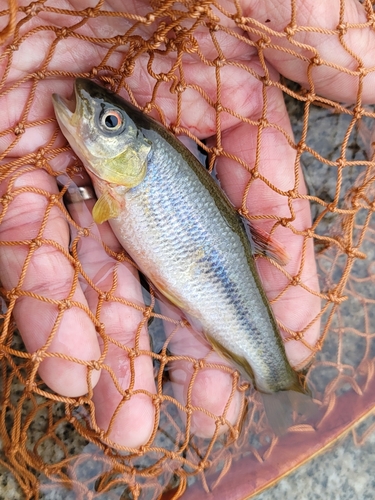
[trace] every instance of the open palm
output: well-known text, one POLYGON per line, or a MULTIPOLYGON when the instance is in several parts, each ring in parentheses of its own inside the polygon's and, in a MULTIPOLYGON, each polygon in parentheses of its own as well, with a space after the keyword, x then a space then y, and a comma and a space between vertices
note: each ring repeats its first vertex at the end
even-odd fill
MULTIPOLYGON (((182 94, 182 114, 176 133, 186 129, 206 143, 217 155, 216 171, 222 187, 236 207, 241 208, 249 216, 266 215, 257 222, 269 231, 277 220, 284 219, 287 223, 277 225, 273 236, 288 249, 290 260, 283 273, 266 259, 258 259, 258 268, 266 291, 287 342, 286 353, 293 367, 303 367, 310 358, 319 335, 319 320, 307 327, 319 313, 318 283, 312 241, 304 234, 311 226, 310 209, 302 174, 295 170, 296 149, 291 146, 293 135, 281 92, 275 85, 263 86, 263 80, 278 81, 278 71, 306 86, 307 62, 302 58, 297 60, 287 53, 267 48, 263 51, 270 63, 266 76, 256 48, 221 30, 214 32, 223 54, 218 53, 208 29, 199 26, 194 34, 198 49, 184 55, 183 64, 185 88, 182 94), (304 341, 293 339, 293 332, 303 332, 304 341), (263 128, 260 143, 257 124, 262 120, 263 128), (216 134, 218 118, 221 126, 220 138, 216 134), (292 208, 288 203, 288 193, 293 195, 292 208), (215 65, 202 62, 201 54, 215 65), (297 278, 293 287, 287 287, 293 277, 297 278)), ((97 39, 125 33, 133 22, 119 17, 91 18, 78 32, 96 38, 96 42, 67 36, 62 32, 51 60, 45 61, 45 53, 57 37, 50 31, 41 31, 25 41, 14 54, 10 72, 4 85, 7 89, 24 78, 24 82, 2 96, 1 129, 14 127, 26 113, 28 122, 39 122, 53 117, 51 98, 53 92, 67 96, 72 93, 73 79, 54 76, 54 71, 63 68, 80 76, 93 76, 108 53, 108 47, 97 39), (30 93, 34 81, 26 77, 42 69, 49 77, 38 81, 31 102, 30 93)), ((133 390, 141 390, 122 405, 111 425, 110 439, 120 444, 135 447, 147 442, 154 425, 154 403, 148 395, 156 392, 151 357, 140 355, 134 361, 135 380, 133 390)), ((113 280, 113 268, 119 274, 116 294, 136 304, 142 304, 142 294, 135 269, 126 263, 118 263, 104 252, 101 244, 83 238, 76 250, 86 275, 103 290, 109 289, 113 280)), ((21 288, 38 294, 61 300, 71 291, 73 271, 71 264, 55 246, 43 245, 33 254, 21 288)), ((86 361, 99 359, 102 346, 92 321, 82 309, 73 307, 65 311, 48 350, 86 361)), ((46 198, 30 191, 16 196, 0 225, 0 240, 5 241, 22 241, 37 238, 47 205, 46 198)), ((45 345, 58 315, 57 306, 24 296, 17 300, 14 315, 27 349, 33 353, 45 345)), ((108 336, 131 348, 138 337, 140 349, 150 349, 146 326, 138 328, 144 319, 141 310, 115 302, 103 302, 100 318, 108 336)), ((88 391, 86 366, 65 359, 47 358, 41 363, 39 372, 46 384, 61 395, 80 396, 88 391)), ((219 370, 207 369, 200 371, 193 387, 192 403, 218 415, 222 414, 232 389, 232 376, 219 370)), ((98 425, 105 430, 122 398, 108 372, 94 370, 91 377, 98 425)), ((321 65, 314 76, 316 94, 350 102, 356 99, 356 87, 349 77, 321 65)), ((9 151, 7 161, 46 147, 56 131, 56 123, 51 120, 26 129, 9 151)), ((244 0, 242 4, 243 15, 254 16, 261 22, 270 19, 269 27, 287 26, 290 17, 289 2, 244 0)), ((0 274, 3 287, 8 290, 17 288, 29 247, 21 244, 13 247, 3 246, 0 256, 0 274)), ((324 27, 336 28, 339 2, 316 2, 300 0, 299 25, 326 23, 324 27), (315 19, 310 9, 312 3, 321 14, 315 19)), ((145 53, 138 57, 126 84, 139 104, 144 107, 150 100, 155 83, 147 69, 149 55, 145 53)), ((173 353, 205 358, 211 350, 184 328, 178 328, 169 347, 173 353)), ((71 236, 66 219, 58 208, 52 207, 43 235, 68 250, 71 236)), ((32 168, 18 176, 12 189, 33 186, 51 193, 59 193, 55 179, 44 170, 32 168)), ((177 124, 177 93, 169 92, 173 81, 168 76, 161 79, 156 101, 168 124, 177 124)), ((125 390, 130 382, 130 360, 111 343, 105 361, 125 390)), ((184 401, 191 375, 186 363, 173 364, 171 376, 175 396, 184 401)), ((335 54, 337 64, 350 65, 351 61, 338 40, 326 50, 314 36, 305 34, 303 43, 319 46, 320 55, 335 54)), ((93 204, 92 200, 69 206, 72 217, 83 228, 93 223, 89 212, 93 204)), ((70 299, 88 306, 95 313, 99 296, 82 283, 70 299)), ((198 411, 192 420, 192 432, 208 437, 215 428, 214 421, 198 411)), ((67 24, 68 18, 48 12, 40 12, 27 26, 67 24)), ((110 248, 116 252, 121 250, 108 224, 93 229, 110 248)), ((126 70, 126 47, 119 45, 105 65, 126 70)), ((153 61, 152 71, 167 74, 175 61, 174 52, 153 61)), ((365 16, 362 6, 354 0, 347 2, 347 17, 352 22, 362 22, 365 16)), ((64 152, 50 161, 51 167, 59 172, 72 162, 72 153, 64 152)), ((350 39, 359 54, 361 47, 374 54, 374 38, 364 41, 358 33, 350 39)), ((129 12, 144 16, 151 10, 147 1, 128 2, 129 12)), ((236 393, 226 414, 228 421, 233 422, 238 418, 241 396, 236 393)), ((243 35, 233 20, 221 16, 223 25, 243 35)), ((0 149, 6 149, 12 141, 8 136, 1 136, 0 149)), ((364 86, 364 99, 370 100, 372 81, 364 86)), ((232 2, 222 0, 221 5, 230 12, 236 12, 232 2)), ((80 2, 60 2, 64 8, 80 8, 80 2)), ((148 38, 156 26, 143 26, 142 34, 148 38)), ((7 192, 9 179, 0 184, 0 196, 7 192)), ((211 351, 209 361, 225 362, 211 351)), ((65 145, 65 140, 60 134, 54 145, 65 145)), ((0 63, 4 69, 7 63, 7 55, 0 63)), ((87 179, 79 178, 77 182, 87 183, 87 179)), ((161 118, 154 108, 151 114, 161 118)), ((287 39, 278 42, 287 46, 287 39)), ((120 92, 128 98, 124 89, 120 92)))

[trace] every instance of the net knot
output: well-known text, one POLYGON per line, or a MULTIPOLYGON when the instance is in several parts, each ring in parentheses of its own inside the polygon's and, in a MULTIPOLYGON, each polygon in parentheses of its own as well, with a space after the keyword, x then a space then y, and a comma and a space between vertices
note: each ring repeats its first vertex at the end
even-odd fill
POLYGON ((307 102, 311 103, 315 101, 315 93, 310 91, 305 94, 306 103, 307 102))
POLYGON ((233 18, 234 22, 239 25, 243 25, 247 23, 247 18, 243 16, 240 16, 233 18))
POLYGON ((34 392, 36 390, 37 386, 36 382, 33 380, 28 379, 25 384, 25 388, 26 392, 34 392))
POLYGON ((54 204, 60 200, 61 196, 56 194, 51 194, 49 197, 50 203, 53 204, 54 204))
POLYGON ((71 301, 67 299, 64 299, 59 303, 58 308, 60 312, 62 312, 66 310, 71 308, 72 306, 72 305, 71 301))
POLYGON ((6 293, 6 296, 9 301, 17 300, 19 296, 19 290, 17 288, 13 288, 13 289, 6 293))
POLYGON ((204 368, 206 364, 204 359, 198 359, 200 360, 196 360, 193 365, 194 370, 196 371, 200 370, 204 368))
POLYGON ((216 417, 215 422, 217 427, 220 427, 226 425, 226 419, 222 416, 218 416, 220 417, 216 417))
POLYGON ((35 156, 35 157, 37 161, 42 159, 43 157, 44 159, 45 154, 45 150, 44 148, 40 148, 37 152, 35 156))
POLYGON ((164 366, 165 365, 168 363, 168 356, 166 354, 162 354, 159 358, 159 360, 160 364, 164 366))
POLYGON ((42 350, 38 350, 33 353, 32 354, 30 359, 34 364, 37 363, 39 364, 43 361, 44 357, 44 353, 42 350))
POLYGON ((313 238, 314 234, 313 230, 310 228, 306 230, 305 229, 305 233, 308 238, 313 238))
POLYGON ((340 303, 345 301, 347 298, 348 297, 344 296, 339 297, 335 291, 331 291, 327 293, 327 297, 329 301, 335 304, 340 304, 340 303))
POLYGON ((124 392, 123 399, 125 401, 127 401, 131 399, 132 395, 130 390, 128 389, 127 388, 124 392))
POLYGON ((44 168, 46 165, 47 164, 46 159, 41 157, 42 158, 38 159, 35 163, 35 166, 40 169, 40 168, 44 168))
POLYGON ((97 67, 96 68, 95 66, 91 68, 90 75, 90 79, 91 79, 95 78, 98 74, 99 71, 97 67))
POLYGON ((221 147, 213 147, 212 149, 212 153, 216 156, 220 156, 223 152, 223 148, 221 147))
POLYGON ((148 319, 151 317, 152 313, 152 309, 153 308, 150 307, 146 308, 143 312, 143 316, 148 319))
POLYGON ((88 7, 82 11, 82 15, 85 17, 92 18, 97 16, 97 10, 94 8, 88 7))
POLYGON ((17 137, 25 132, 25 127, 23 123, 20 123, 16 125, 14 129, 14 133, 17 137))
POLYGON ((185 413, 188 415, 192 415, 193 411, 193 410, 190 404, 187 404, 185 407, 185 413))
POLYGON ((129 359, 133 359, 137 357, 137 353, 132 349, 130 349, 128 353, 128 357, 129 359))
POLYGON ((198 4, 196 4, 192 6, 189 8, 189 12, 191 17, 196 18, 202 17, 208 14, 209 12, 209 7, 206 5, 203 4, 206 2, 201 2, 198 4))
POLYGON ((149 114, 151 112, 152 108, 152 104, 149 102, 147 103, 146 103, 143 109, 144 113, 149 114))
POLYGON ((77 234, 82 237, 86 237, 90 236, 90 230, 87 228, 80 228, 82 229, 78 230, 77 234))
POLYGON ((124 262, 126 260, 126 256, 124 252, 123 251, 116 254, 116 260, 119 262, 124 262))
POLYGON ((358 105, 354 107, 353 112, 354 116, 357 120, 361 119, 361 118, 365 112, 365 110, 359 105, 358 105))
POLYGON ((342 36, 346 34, 348 30, 349 26, 347 22, 344 22, 340 24, 337 26, 337 28, 339 36, 342 36))
POLYGON ((316 66, 319 66, 323 64, 323 60, 317 55, 316 55, 311 58, 311 63, 316 66))
POLYGON ((27 16, 31 16, 31 17, 36 15, 41 11, 44 9, 44 1, 34 1, 36 2, 31 2, 28 6, 22 9, 26 15, 27 16))
POLYGON ((359 74, 359 75, 364 77, 365 76, 369 73, 369 70, 363 66, 358 66, 357 71, 359 74))
POLYGON ((35 72, 31 75, 34 79, 41 80, 45 78, 45 74, 43 72, 39 71, 35 72))
POLYGON ((296 332, 292 332, 293 341, 294 340, 299 341, 303 339, 304 335, 304 333, 299 331, 294 331, 296 332))
POLYGON ((152 24, 155 20, 156 19, 155 15, 151 12, 150 12, 145 16, 144 21, 144 22, 147 26, 148 25, 152 24))
POLYGON ((214 106, 217 112, 219 112, 219 113, 223 111, 223 107, 221 103, 220 102, 216 102, 214 106))
POLYGON ((211 464, 209 460, 202 460, 198 465, 198 470, 201 471, 210 467, 211 464))
POLYGON ((181 93, 185 91, 186 89, 186 84, 181 82, 179 82, 173 87, 172 91, 179 93, 181 93))
POLYGON ((298 142, 297 146, 297 150, 299 153, 303 153, 303 152, 306 148, 306 143, 302 140, 298 142))
POLYGON ((349 258, 366 259, 367 255, 365 253, 361 252, 356 248, 352 247, 347 247, 345 251, 349 258))
POLYGON ((218 57, 213 61, 216 67, 223 67, 226 63, 226 59, 222 57, 218 57))
POLYGON ((271 43, 271 41, 269 37, 266 37, 264 36, 259 39, 258 40, 256 43, 258 47, 259 48, 263 49, 268 47, 271 43))
POLYGON ((91 366, 94 370, 99 371, 101 370, 101 363, 97 360, 92 360, 90 363, 90 368, 91 366))
POLYGON ((259 173, 255 168, 250 171, 251 176, 253 179, 257 179, 259 177, 259 173))
MULTIPOLYGON (((161 30, 161 26, 159 26, 158 30, 154 33, 153 38, 153 42, 152 44, 153 48, 156 48, 160 46, 160 44, 167 42, 165 32, 161 30)), ((163 30, 165 29, 164 25, 163 27, 163 30)))
POLYGON ((13 43, 8 46, 11 51, 14 52, 18 50, 19 49, 19 45, 21 44, 18 43, 13 43))
POLYGON ((59 39, 63 39, 68 37, 71 35, 71 31, 67 28, 66 27, 56 30, 56 37, 59 39))
POLYGON ((165 73, 160 73, 156 75, 155 74, 156 79, 160 81, 160 80, 166 82, 170 81, 171 78, 172 77, 165 73))
POLYGON ((295 35, 297 28, 298 27, 294 24, 290 24, 284 28, 284 32, 286 33, 288 37, 293 37, 295 35))
POLYGON ((299 285, 301 281, 299 276, 296 276, 292 278, 291 282, 290 282, 292 286, 297 286, 299 285))
POLYGON ((41 239, 37 237, 37 238, 32 239, 30 245, 29 244, 30 249, 33 249, 41 247, 42 245, 43 244, 41 239))
POLYGON ((263 76, 259 79, 262 81, 263 85, 267 87, 267 86, 271 86, 272 84, 272 80, 269 79, 268 76, 263 76))
MULTIPOLYGON (((329 203, 327 206, 327 209, 331 212, 335 212, 336 207, 335 203, 331 202, 333 203, 329 203)), ((339 161, 336 163, 339 163, 340 159, 339 161)))
POLYGON ((282 218, 280 219, 280 223, 283 227, 287 227, 289 222, 290 221, 286 218, 282 218))
POLYGON ((77 260, 74 260, 72 264, 75 269, 77 272, 81 272, 82 271, 82 267, 81 263, 77 260))
POLYGON ((215 32, 219 30, 220 28, 219 24, 217 22, 210 20, 211 21, 207 21, 205 25, 206 25, 207 29, 211 31, 211 32, 215 32))
POLYGON ((298 193, 296 193, 298 192, 294 189, 287 191, 288 198, 289 197, 293 199, 297 198, 298 193))
POLYGON ((163 400, 163 398, 159 396, 161 395, 156 394, 154 396, 153 394, 152 400, 153 404, 158 407, 159 406, 162 404, 163 400))
POLYGON ((4 207, 9 205, 12 201, 14 197, 13 196, 13 195, 8 193, 0 197, 0 202, 4 207))
POLYGON ((101 323, 95 327, 95 329, 100 336, 104 335, 105 331, 105 327, 104 323, 101 323))

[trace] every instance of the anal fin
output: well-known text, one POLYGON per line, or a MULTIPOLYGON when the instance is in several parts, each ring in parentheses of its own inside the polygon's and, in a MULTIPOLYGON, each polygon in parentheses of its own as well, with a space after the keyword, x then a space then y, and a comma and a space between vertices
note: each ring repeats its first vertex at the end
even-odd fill
POLYGON ((276 261, 276 262, 282 266, 284 266, 290 261, 290 257, 286 250, 284 246, 280 243, 270 234, 266 231, 258 227, 251 224, 248 220, 244 220, 244 222, 249 231, 253 250, 254 253, 269 257, 276 261))

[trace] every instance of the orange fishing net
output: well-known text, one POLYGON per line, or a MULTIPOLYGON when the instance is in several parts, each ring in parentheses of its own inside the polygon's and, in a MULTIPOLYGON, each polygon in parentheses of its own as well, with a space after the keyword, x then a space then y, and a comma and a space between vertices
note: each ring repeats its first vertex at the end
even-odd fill
MULTIPOLYGON (((375 402, 373 250, 375 241, 373 184, 375 163, 371 132, 375 115, 371 105, 372 59, 356 51, 352 41, 361 36, 371 38, 375 24, 372 1, 332 1, 329 20, 324 17, 325 2, 291 0, 271 9, 272 2, 171 0, 121 3, 123 11, 117 11, 119 2, 40 1, 0 2, 0 103, 1 202, 0 225, 2 261, 1 362, 1 474, 7 477, 7 488, 14 488, 19 498, 39 498, 53 490, 79 498, 192 498, 213 491, 215 498, 246 498, 264 489, 324 449, 373 410, 375 402), (227 192, 242 215, 253 222, 262 222, 269 233, 299 236, 300 252, 293 272, 269 262, 268 277, 282 283, 269 297, 279 319, 277 306, 304 296, 302 319, 296 327, 279 320, 287 346, 297 342, 304 354, 293 365, 316 355, 306 377, 319 411, 310 419, 296 413, 288 433, 278 438, 267 423, 260 396, 243 382, 230 366, 208 354, 197 359, 172 343, 180 332, 190 328, 185 320, 158 298, 151 284, 144 281, 142 301, 132 293, 120 293, 123 269, 135 279, 135 267, 124 251, 103 240, 94 223, 78 223, 72 207, 65 208, 64 195, 82 175, 81 167, 60 135, 52 110, 51 92, 70 94, 76 76, 94 78, 118 91, 178 134, 184 134, 197 143, 206 154, 211 171, 217 161, 218 176, 236 170, 241 192, 227 181, 227 192), (153 416, 150 431, 142 443, 123 443, 111 432, 116 426, 116 417, 138 397, 153 416), (48 387, 39 376, 48 360, 62 379, 68 362, 85 370, 86 394, 66 396, 48 387), (73 310, 80 312, 78 326, 90 324, 101 342, 97 356, 81 357, 74 324, 65 345, 56 341, 59 330, 73 310), (294 180, 287 189, 265 173, 264 163, 279 151, 271 138, 276 136, 290 156, 294 180), (99 370, 116 395, 112 418, 103 426, 97 410, 107 400, 95 398, 94 379, 99 370), (218 386, 208 379, 207 392, 221 389, 221 375, 226 382, 220 408, 214 409, 194 392, 211 368, 218 386), (126 343, 110 332, 110 309, 114 303, 131 322, 126 343), (138 385, 139 358, 153 363, 154 387, 138 385), (38 276, 31 274, 51 252, 56 260, 56 275, 38 276), (90 270, 83 247, 106 262, 106 271, 99 276, 90 270), (245 130, 242 150, 234 151, 226 137, 227 129, 245 130), (282 91, 295 133, 286 125, 284 108, 275 109, 274 92, 282 91), (314 222, 298 222, 299 203, 311 203, 314 222), (262 213, 248 201, 256 192, 270 201, 262 213), (27 302, 30 316, 39 310, 40 322, 29 319, 34 331, 27 333, 29 317, 18 313, 27 302), (14 224, 14 214, 21 211, 34 233, 14 224), (127 376, 108 361, 110 356, 127 361, 127 376), (311 258, 314 241, 320 286, 306 274, 315 274, 311 258), (185 390, 178 393, 178 366, 184 366, 185 390), (60 294, 59 265, 70 270, 60 294), (197 100, 204 111, 193 120, 189 110, 197 100), (61 238, 51 236, 51 223, 61 226, 61 238), (276 72, 284 63, 289 80, 279 78, 276 72), (229 91, 236 77, 238 106, 229 91), (249 95, 247 83, 256 81, 257 95, 249 95), (13 284, 2 278, 14 266, 13 284), (301 167, 305 169, 309 191, 305 191, 301 167), (148 327, 152 346, 143 340, 148 327), (251 162, 242 154, 249 144, 251 162), (196 422, 211 430, 200 433, 196 422), (70 226, 70 243, 63 230, 70 226), (26 344, 27 350, 16 329, 16 322, 26 344), (80 286, 90 299, 78 294, 80 286), (257 62, 249 63, 248 51, 257 62)), ((142 414, 126 416, 126 428, 137 430, 142 414)), ((369 40, 368 52, 375 51, 369 40)))

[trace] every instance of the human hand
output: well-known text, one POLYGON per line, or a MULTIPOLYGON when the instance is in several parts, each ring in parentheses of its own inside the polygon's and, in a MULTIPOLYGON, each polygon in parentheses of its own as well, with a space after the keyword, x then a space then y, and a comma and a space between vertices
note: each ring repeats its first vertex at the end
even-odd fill
MULTIPOLYGON (((214 33, 223 49, 226 61, 240 63, 221 66, 221 104, 235 113, 221 113, 221 144, 225 152, 235 154, 244 166, 223 155, 218 156, 217 171, 222 186, 236 207, 245 207, 250 215, 266 215, 289 219, 289 227, 277 226, 273 236, 286 247, 291 259, 285 269, 287 276, 265 259, 258 259, 259 272, 278 321, 286 328, 281 333, 290 338, 290 332, 301 332, 319 314, 320 302, 312 239, 300 234, 311 227, 310 209, 302 174, 298 168, 299 186, 295 185, 295 152, 279 129, 284 129, 293 143, 293 138, 281 91, 274 84, 266 87, 252 74, 264 76, 257 49, 221 31, 214 33), (257 126, 237 119, 236 113, 256 123, 261 118, 265 94, 267 99, 267 122, 278 126, 263 128, 261 143, 257 152, 257 126), (293 201, 293 217, 285 193, 295 189, 298 195, 293 201), (261 177, 250 182, 250 171, 256 165, 261 177), (304 286, 286 287, 296 275, 304 286), (265 179, 284 194, 278 194, 261 179, 265 179), (302 249, 305 244, 305 260, 301 262, 302 249)), ((54 245, 41 245, 32 257, 24 281, 20 285, 20 277, 30 246, 23 241, 37 238, 47 204, 46 197, 36 193, 27 192, 15 195, 0 227, 0 241, 20 241, 16 246, 3 246, 0 256, 0 275, 4 289, 19 288, 60 300, 65 299, 71 289, 74 271, 68 259, 54 245)), ((65 310, 48 350, 85 361, 98 360, 101 350, 100 340, 90 317, 79 307, 65 310)), ((116 294, 141 305, 142 297, 134 268, 126 263, 117 263, 104 253, 101 246, 83 238, 77 252, 84 272, 104 290, 112 283, 114 267, 119 274, 116 294)), ((147 442, 154 425, 154 404, 149 394, 137 393, 120 408, 108 437, 118 444, 135 447, 147 442)), ((26 295, 16 300, 14 316, 28 351, 32 354, 44 346, 59 314, 57 305, 40 302, 26 295)), ((140 349, 150 349, 146 327, 137 330, 144 319, 140 310, 114 302, 103 303, 100 315, 108 336, 130 348, 138 337, 140 349)), ((99 67, 108 50, 104 45, 67 37, 60 40, 48 68, 68 68, 73 73, 88 76, 93 67, 99 67)), ((78 396, 87 393, 87 368, 72 361, 53 357, 42 360, 39 371, 45 383, 61 395, 78 396)), ((192 391, 192 404, 221 416, 232 388, 232 376, 219 370, 206 369, 199 372, 192 391)), ((182 93, 183 107, 181 126, 200 138, 205 138, 209 147, 215 144, 216 112, 203 97, 190 87, 182 93)), ((25 41, 14 55, 12 67, 5 84, 7 88, 41 67, 40 56, 49 42, 48 33, 42 32, 25 41)), ((352 103, 356 96, 356 80, 322 64, 312 70, 316 94, 352 103)), ((107 371, 94 371, 91 377, 98 425, 105 430, 122 398, 107 371)), ((28 119, 35 121, 53 117, 50 95, 54 92, 68 96, 72 89, 72 80, 50 77, 38 83, 28 119)), ((257 2, 249 0, 241 3, 244 16, 251 16, 271 27, 287 26, 290 18, 289 2, 257 2)), ((325 26, 334 29, 338 23, 339 2, 321 3, 300 0, 297 24, 325 26), (322 10, 315 19, 312 13, 312 6, 322 10)), ((200 62, 197 53, 184 56, 184 75, 187 82, 195 82, 213 101, 217 102, 217 89, 214 69, 200 62)), ((278 81, 276 70, 306 86, 307 62, 285 53, 282 60, 278 51, 266 47, 264 53, 275 69, 269 67, 271 81, 278 81)), ((46 146, 56 129, 56 124, 49 123, 29 128, 9 152, 9 161, 46 146)), ((170 347, 173 352, 224 364, 222 359, 198 341, 184 328, 174 334, 170 347)), ((2 98, 1 107, 10 111, 1 117, 2 129, 15 126, 30 95, 31 84, 26 82, 2 98)), ((140 105, 145 105, 150 99, 154 81, 149 77, 146 65, 149 57, 145 54, 137 59, 133 75, 126 81, 140 105)), ((304 339, 311 349, 299 340, 288 340, 286 351, 292 366, 302 366, 310 356, 319 336, 319 320, 304 331, 304 339)), ((56 242, 67 251, 69 247, 69 229, 65 218, 57 207, 52 208, 42 236, 56 242)), ((50 193, 58 193, 55 181, 45 170, 32 168, 18 176, 11 190, 32 186, 50 193)), ((304 34, 304 43, 318 46, 321 58, 333 59, 347 68, 353 60, 343 49, 337 38, 326 46, 320 42, 325 35, 304 34)), ((152 395, 155 389, 151 357, 141 355, 135 359, 135 390, 141 389, 152 395)), ((111 343, 105 361, 125 389, 129 386, 129 358, 111 343)), ((175 397, 184 402, 191 372, 182 361, 170 370, 175 397)), ((80 29, 93 36, 108 36, 108 32, 125 32, 123 20, 107 18, 100 25, 97 19, 80 29)), ((169 124, 176 120, 176 103, 168 82, 160 86, 157 101, 169 124)), ((193 414, 191 432, 205 436, 211 435, 216 425, 212 419, 198 411, 193 414)), ((99 300, 91 288, 78 285, 70 300, 87 305, 95 312, 99 300)), ((373 52, 374 38, 364 39, 363 32, 353 31, 349 44, 365 57, 373 52)), ((206 57, 213 60, 218 56, 208 32, 199 28, 195 35, 206 57)), ((82 203, 69 207, 74 220, 83 227, 90 226, 89 214, 82 203)), ((364 8, 353 0, 347 3, 347 19, 354 23, 365 20, 364 8)), ((107 223, 96 229, 105 243, 116 252, 120 249, 107 223)), ((241 394, 236 393, 226 414, 228 422, 236 422, 241 404, 241 394)), ((44 12, 31 21, 35 24, 65 23, 66 19, 44 12)), ((54 171, 61 170, 73 160, 66 152, 49 161, 54 171)), ((129 2, 129 10, 143 16, 149 11, 148 2, 129 2)), ((120 67, 124 54, 121 48, 111 56, 111 67, 120 67)), ((363 99, 370 101, 373 82, 370 77, 364 86, 363 99)), ((9 177, 0 185, 1 195, 8 190, 9 177)), ((9 143, 9 136, 1 136, 0 143, 5 148, 9 143)), ((223 1, 222 5, 234 13, 233 3, 223 1)), ((268 230, 273 228, 265 217, 260 223, 268 230)), ((223 18, 222 22, 232 29, 236 24, 223 18)), ((156 61, 153 69, 157 72, 162 70, 156 61)), ((288 42, 284 39, 277 43, 286 47, 288 42)), ((152 33, 152 25, 145 32, 152 33)), ((94 201, 87 201, 90 209, 94 201)))

